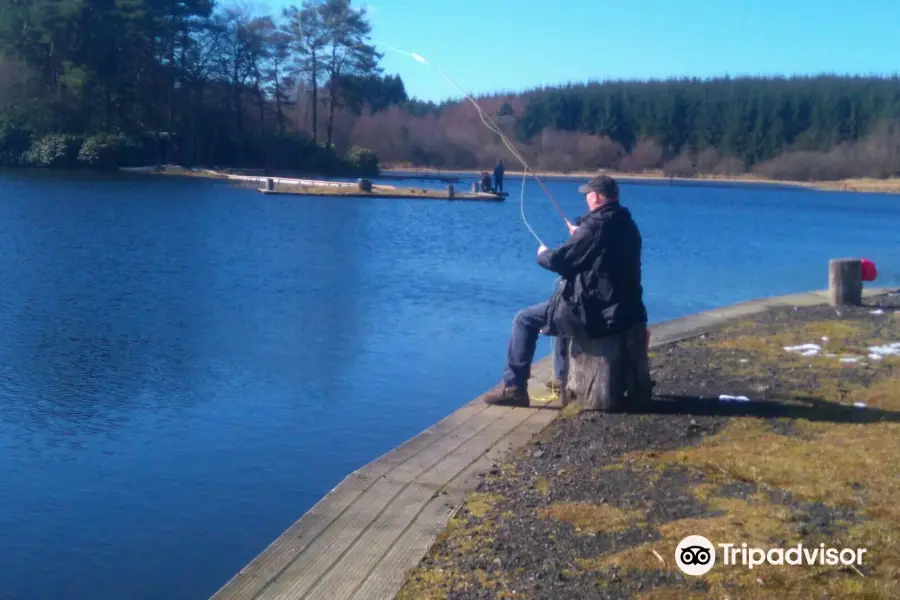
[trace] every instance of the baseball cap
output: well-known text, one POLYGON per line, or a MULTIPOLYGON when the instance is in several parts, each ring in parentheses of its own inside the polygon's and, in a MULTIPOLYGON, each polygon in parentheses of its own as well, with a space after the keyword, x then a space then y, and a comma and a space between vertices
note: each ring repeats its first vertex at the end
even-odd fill
POLYGON ((581 185, 578 189, 579 193, 587 193, 591 191, 596 192, 610 200, 618 200, 619 195, 618 186, 614 179, 605 175, 601 175, 591 179, 588 183, 581 185))

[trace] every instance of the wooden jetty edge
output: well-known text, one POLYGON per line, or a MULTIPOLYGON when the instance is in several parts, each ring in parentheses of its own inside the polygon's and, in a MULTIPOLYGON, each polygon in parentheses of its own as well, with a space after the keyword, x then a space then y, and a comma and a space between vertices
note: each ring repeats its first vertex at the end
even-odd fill
POLYGON ((259 192, 269 195, 294 196, 318 196, 322 195, 344 197, 423 199, 441 199, 451 201, 461 200, 478 201, 503 202, 509 193, 504 192, 482 192, 477 190, 477 185, 473 184, 471 192, 460 191, 451 183, 446 189, 404 188, 382 184, 374 184, 370 179, 359 179, 356 183, 348 182, 334 182, 310 180, 297 180, 269 177, 265 178, 241 176, 228 176, 234 181, 266 183, 264 188, 258 188, 259 192))
MULTIPOLYGON (((353 472, 212 596, 212 600, 296 600, 305 599, 391 600, 401 588, 406 579, 484 473, 547 426, 560 413, 552 407, 520 408, 486 406, 480 396, 392 451, 353 472)), ((772 307, 812 306, 830 302, 829 291, 813 291, 745 302, 653 325, 651 347, 658 347, 707 333, 735 319, 756 314, 772 307)), ((535 390, 552 373, 552 356, 534 365, 531 384, 535 390)), ((864 296, 886 293, 887 289, 864 290, 864 296)))

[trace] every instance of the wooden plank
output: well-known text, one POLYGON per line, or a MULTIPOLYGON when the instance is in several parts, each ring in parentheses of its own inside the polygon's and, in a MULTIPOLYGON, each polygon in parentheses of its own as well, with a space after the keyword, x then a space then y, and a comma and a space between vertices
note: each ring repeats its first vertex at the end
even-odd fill
POLYGON ((481 474, 487 472, 493 464, 498 464, 505 460, 509 454, 528 442, 558 416, 559 411, 549 410, 529 410, 530 414, 527 419, 494 444, 490 449, 456 476, 444 486, 444 490, 458 489, 467 493, 475 489, 481 478, 481 474))
POLYGON ((356 541, 350 549, 319 582, 306 598, 310 600, 332 600, 340 598, 348 598, 363 581, 435 495, 435 490, 412 482, 392 501, 388 507, 356 541))
POLYGON ((441 531, 445 528, 449 519, 477 484, 479 475, 493 464, 502 460, 509 452, 525 443, 548 424, 558 415, 558 411, 517 409, 528 413, 526 419, 500 439, 484 454, 455 477, 443 488, 444 493, 430 501, 407 530, 402 533, 396 542, 377 564, 362 584, 350 598, 354 600, 391 600, 402 587, 411 571, 420 561, 441 531))
POLYGON ((418 453, 445 435, 451 432, 480 414, 488 407, 482 403, 469 403, 430 427, 415 436, 400 446, 365 465, 355 472, 360 475, 373 478, 380 477, 418 453))
POLYGON ((492 423, 478 434, 446 456, 426 472, 416 479, 416 483, 436 488, 446 484, 490 449, 496 443, 532 415, 532 410, 524 408, 514 408, 492 423))
POLYGON ((323 573, 331 567, 404 488, 405 484, 381 478, 370 487, 297 557, 280 573, 269 582, 256 597, 260 600, 291 600, 302 598, 316 582, 323 573))
POLYGON ((394 598, 396 594, 402 587, 411 570, 415 567, 433 543, 438 534, 445 528, 448 520, 465 498, 465 491, 455 490, 431 500, 426 506, 411 527, 406 530, 352 597, 351 600, 389 600, 394 598))
POLYGON ((467 421, 458 428, 447 434, 415 456, 387 473, 385 477, 395 481, 406 483, 412 481, 461 445, 467 442, 478 433, 489 426, 513 409, 507 407, 489 406, 480 414, 480 418, 467 421))
POLYGON ((368 488, 372 485, 372 481, 365 478, 353 476, 345 479, 343 483, 330 492, 308 511, 304 518, 296 522, 275 540, 254 560, 240 571, 213 596, 211 600, 252 600, 270 579, 278 574, 301 552, 314 540, 368 488))

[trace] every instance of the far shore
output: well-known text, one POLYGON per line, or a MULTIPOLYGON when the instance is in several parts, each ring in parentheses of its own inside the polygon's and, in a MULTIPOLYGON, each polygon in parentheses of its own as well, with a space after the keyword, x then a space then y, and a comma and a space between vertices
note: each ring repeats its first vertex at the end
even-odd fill
MULTIPOLYGON (((623 182, 649 182, 662 184, 668 182, 707 184, 721 183, 730 184, 768 185, 780 187, 792 187, 830 191, 900 194, 900 178, 877 179, 873 178, 859 178, 829 181, 810 181, 774 180, 752 175, 730 176, 702 175, 690 178, 665 176, 661 171, 650 171, 639 173, 630 173, 611 171, 602 172, 623 182)), ((248 169, 230 168, 219 170, 201 168, 191 169, 173 165, 164 165, 162 171, 155 171, 153 167, 126 170, 126 171, 213 178, 225 178, 229 175, 246 174, 264 177, 262 169, 248 169)), ((435 176, 478 176, 482 171, 475 169, 441 169, 430 167, 420 167, 401 165, 386 165, 380 170, 385 177, 391 173, 404 172, 435 176)), ((596 176, 598 172, 581 171, 571 172, 537 171, 538 177, 571 180, 586 180, 596 176)), ((270 175, 274 177, 283 177, 287 176, 328 180, 332 176, 286 172, 270 175)), ((509 186, 514 179, 522 177, 523 170, 507 170, 504 175, 509 186)))
MULTIPOLYGON (((871 178, 859 178, 829 181, 801 181, 768 179, 755 175, 726 176, 710 175, 699 175, 691 178, 665 176, 660 169, 638 173, 631 173, 612 171, 603 171, 603 173, 624 182, 635 181, 662 182, 752 184, 806 188, 827 191, 841 191, 875 193, 900 193, 900 178, 879 179, 871 178)), ((457 175, 476 176, 482 172, 477 169, 441 169, 430 167, 398 165, 383 166, 383 172, 438 173, 444 175, 457 175)), ((538 170, 537 177, 577 180, 586 180, 596 176, 599 172, 581 171, 563 172, 538 170)), ((509 181, 523 176, 523 170, 510 170, 505 171, 505 179, 509 181)), ((485 171, 492 172, 493 166, 485 171)))

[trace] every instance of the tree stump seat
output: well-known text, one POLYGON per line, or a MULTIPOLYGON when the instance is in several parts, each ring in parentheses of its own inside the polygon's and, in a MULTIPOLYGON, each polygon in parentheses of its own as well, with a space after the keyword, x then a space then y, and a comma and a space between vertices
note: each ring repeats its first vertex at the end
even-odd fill
POLYGON ((562 403, 574 402, 583 409, 610 412, 616 412, 644 406, 651 400, 653 383, 650 375, 648 352, 648 336, 646 324, 639 324, 619 334, 595 339, 574 338, 567 341, 569 345, 568 371, 562 386, 568 393, 560 393, 562 403))

